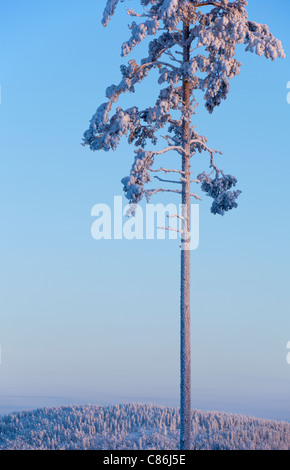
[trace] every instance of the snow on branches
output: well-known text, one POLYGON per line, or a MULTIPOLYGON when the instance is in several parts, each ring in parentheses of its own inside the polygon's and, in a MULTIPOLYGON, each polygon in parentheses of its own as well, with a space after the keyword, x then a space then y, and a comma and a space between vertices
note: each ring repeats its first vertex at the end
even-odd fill
MULTIPOLYGON (((104 12, 102 22, 104 26, 107 26, 108 23, 115 12, 116 7, 119 1, 119 0, 107 0, 107 3, 104 12)), ((124 1, 125 0, 120 0, 122 1, 124 1)))
MULTIPOLYGON (((120 139, 124 136, 137 147, 135 159, 129 176, 122 180, 126 197, 133 203, 139 202, 144 195, 156 194, 157 190, 146 190, 145 185, 151 181, 149 172, 152 168, 158 153, 147 149, 148 144, 157 144, 161 138, 160 129, 167 127, 167 143, 174 147, 187 148, 187 158, 192 158, 196 152, 209 152, 212 167, 212 152, 206 145, 207 139, 197 134, 191 124, 191 118, 197 104, 198 93, 203 96, 206 108, 210 113, 226 99, 230 89, 230 80, 240 73, 241 64, 235 57, 237 45, 243 44, 246 50, 272 60, 285 57, 281 42, 273 36, 268 27, 248 19, 245 0, 139 0, 140 13, 133 10, 127 10, 128 15, 134 19, 130 26, 131 36, 122 46, 122 57, 126 56, 148 36, 148 56, 141 60, 139 65, 135 60, 130 60, 127 65, 121 65, 122 78, 119 84, 109 86, 106 91, 107 101, 98 108, 90 123, 89 129, 84 133, 84 145, 89 145, 92 150, 116 150, 120 139), (152 69, 157 69, 159 76, 158 83, 162 87, 154 105, 144 109, 139 109, 135 106, 124 110, 116 104, 123 93, 135 91, 135 87, 145 79, 152 69), (190 145, 183 141, 183 126, 185 122, 190 123, 190 145), (190 103, 185 106, 183 93, 185 81, 189 85, 190 103), (183 24, 188 25, 188 34, 185 39, 183 32, 183 24), (184 55, 185 48, 189 53, 184 55)), ((220 214, 237 206, 238 191, 230 191, 236 183, 236 178, 224 174, 219 170, 213 180, 205 173, 200 175, 201 188, 214 199, 211 211, 220 214)), ((115 12, 118 3, 126 0, 107 0, 102 22, 105 27, 115 12)), ((181 155, 180 149, 176 151, 181 155)))
POLYGON ((140 202, 146 192, 145 193, 144 185, 151 181, 149 170, 150 170, 154 162, 154 154, 141 148, 135 151, 136 156, 129 176, 122 179, 121 183, 122 182, 124 186, 124 191, 127 198, 133 204, 140 202))
POLYGON ((224 215, 225 212, 237 207, 236 200, 241 193, 239 190, 231 191, 231 188, 236 185, 237 181, 236 178, 231 175, 225 175, 220 171, 216 173, 215 178, 212 178, 204 173, 200 174, 197 178, 201 181, 201 189, 206 192, 208 196, 213 198, 214 200, 211 207, 211 213, 216 214, 224 215))

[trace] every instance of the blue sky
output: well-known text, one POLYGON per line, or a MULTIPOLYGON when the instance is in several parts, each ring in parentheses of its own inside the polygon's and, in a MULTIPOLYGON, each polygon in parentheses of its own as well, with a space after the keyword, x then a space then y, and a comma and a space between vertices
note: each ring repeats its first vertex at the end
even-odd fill
MULTIPOLYGON (((124 141, 115 153, 94 153, 79 145, 91 116, 103 101, 106 86, 119 82, 120 47, 128 37, 128 21, 122 3, 108 29, 100 25, 104 1, 52 0, 48 2, 34 0, 1 2, 1 57, 0 78, 2 94, 0 107, 1 199, 0 341, 2 354, 0 370, 0 409, 68 403, 139 401, 178 405, 179 395, 179 251, 176 241, 144 240, 94 240, 91 236, 91 208, 98 203, 112 204, 113 196, 122 194, 121 178, 127 175, 132 163, 133 151, 124 141)), ((268 24, 272 32, 282 41, 287 57, 274 63, 239 49, 238 56, 243 63, 241 74, 231 82, 231 93, 213 115, 208 115, 201 102, 195 118, 198 132, 208 137, 210 146, 224 152, 218 162, 225 171, 236 176, 241 193, 238 209, 222 217, 210 214, 210 201, 205 199, 200 206, 200 246, 192 255, 192 404, 195 408, 224 410, 290 420, 290 366, 286 361, 286 345, 290 338, 289 295, 289 208, 288 195, 290 106, 286 100, 290 71, 288 56, 290 52, 289 27, 290 5, 288 1, 255 0, 249 2, 249 16, 256 21, 268 24)), ((137 93, 124 99, 126 105, 153 101, 158 91, 153 77, 142 84, 137 93)), ((196 167, 208 167, 204 156, 196 160, 196 167)), ((172 201, 168 196, 155 201, 172 201)), ((133 57, 142 57, 142 48, 133 57)))

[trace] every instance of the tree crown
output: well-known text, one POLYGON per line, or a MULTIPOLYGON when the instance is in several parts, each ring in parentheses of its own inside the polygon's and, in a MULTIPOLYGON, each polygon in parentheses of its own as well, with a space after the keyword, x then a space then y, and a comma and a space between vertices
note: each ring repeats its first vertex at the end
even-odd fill
MULTIPOLYGON (((131 36, 122 46, 121 56, 125 57, 148 36, 154 36, 148 46, 148 56, 139 64, 133 59, 121 67, 122 78, 119 84, 109 86, 106 91, 107 101, 100 106, 92 118, 89 128, 84 135, 84 145, 88 145, 93 150, 115 150, 122 136, 126 136, 130 144, 134 143, 136 147, 134 160, 130 175, 122 180, 126 196, 132 204, 137 203, 145 196, 149 197, 162 189, 146 189, 145 185, 150 181, 154 163, 157 155, 173 150, 183 155, 182 127, 184 122, 190 122, 197 104, 196 95, 199 91, 203 94, 206 108, 210 113, 226 99, 230 89, 229 81, 240 73, 241 64, 235 57, 237 44, 245 44, 245 50, 273 60, 285 57, 281 42, 273 36, 268 27, 248 19, 245 0, 219 0, 215 1, 199 0, 140 0, 141 11, 127 10, 128 15, 134 18, 130 26, 131 36), (135 106, 127 109, 115 105, 122 94, 126 92, 134 93, 136 85, 144 80, 152 69, 157 69, 159 73, 158 83, 162 86, 157 100, 154 106, 141 109, 135 106), (147 150, 148 143, 156 144, 160 136, 160 130, 167 126, 168 135, 163 136, 169 146, 161 151, 147 150), (188 82, 191 100, 189 105, 184 105, 182 86, 184 79, 188 82), (186 47, 189 55, 185 58, 183 52, 186 47), (184 25, 186 25, 188 34, 184 37, 184 25)), ((233 176, 224 174, 214 163, 214 154, 218 152, 207 147, 207 139, 196 132, 194 126, 190 126, 190 158, 196 153, 205 151, 209 153, 211 172, 199 174, 194 182, 201 183, 201 189, 214 199, 211 211, 223 215, 225 211, 237 206, 236 200, 241 191, 231 191, 237 181, 233 176)), ((118 3, 126 0, 107 0, 102 22, 105 27, 115 12, 118 3)))

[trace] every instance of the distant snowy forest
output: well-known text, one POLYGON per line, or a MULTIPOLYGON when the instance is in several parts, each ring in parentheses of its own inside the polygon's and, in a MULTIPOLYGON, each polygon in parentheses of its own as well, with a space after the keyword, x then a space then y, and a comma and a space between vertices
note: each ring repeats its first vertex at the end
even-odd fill
MULTIPOLYGON (((104 406, 91 405, 49 408, 13 413, 0 418, 0 449, 21 450, 27 449, 70 450, 74 449, 95 450, 152 450, 156 449, 174 450, 179 448, 179 430, 180 422, 179 409, 152 405, 132 404, 104 406)), ((280 422, 243 416, 220 412, 206 412, 193 410, 192 415, 192 449, 203 450, 249 450, 290 450, 290 423, 280 422)))

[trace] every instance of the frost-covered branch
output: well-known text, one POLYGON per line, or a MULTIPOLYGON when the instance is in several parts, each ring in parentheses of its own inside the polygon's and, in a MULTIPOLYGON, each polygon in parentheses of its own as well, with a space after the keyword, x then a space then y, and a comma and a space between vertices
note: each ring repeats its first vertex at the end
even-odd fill
POLYGON ((174 151, 174 150, 182 154, 183 153, 185 152, 183 148, 179 146, 170 146, 158 151, 157 151, 152 152, 156 155, 161 155, 170 151, 174 151))
POLYGON ((152 169, 151 167, 150 171, 153 172, 163 172, 168 173, 170 172, 175 173, 184 174, 184 172, 180 170, 173 169, 169 169, 163 168, 162 167, 158 169, 152 169))
POLYGON ((182 191, 180 190, 167 189, 161 188, 156 188, 158 189, 146 190, 147 197, 148 196, 150 197, 160 192, 167 192, 181 194, 182 191))

